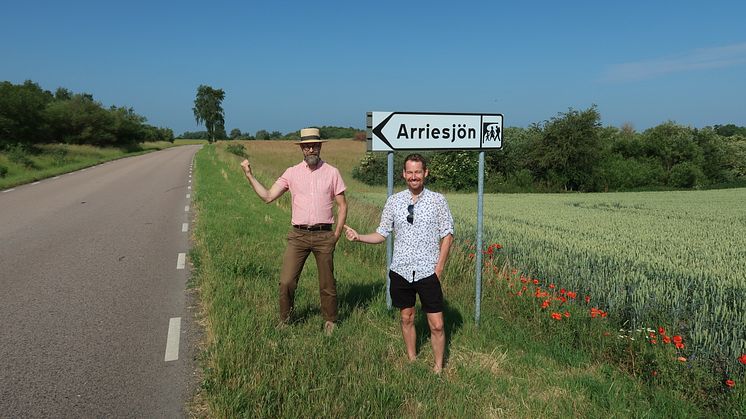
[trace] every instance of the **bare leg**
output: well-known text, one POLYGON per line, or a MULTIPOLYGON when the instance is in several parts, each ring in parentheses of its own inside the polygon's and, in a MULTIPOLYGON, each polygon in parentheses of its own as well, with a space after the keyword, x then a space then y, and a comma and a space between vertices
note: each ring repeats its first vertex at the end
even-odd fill
POLYGON ((442 312, 436 313, 427 313, 427 318, 431 333, 431 341, 434 357, 434 364, 433 371, 437 374, 441 372, 443 365, 443 361, 445 345, 444 321, 442 312))
POLYGON ((412 308, 405 308, 400 310, 401 318, 401 325, 402 333, 406 348, 408 357, 410 361, 414 361, 416 357, 416 333, 414 324, 415 308, 411 307, 412 308))

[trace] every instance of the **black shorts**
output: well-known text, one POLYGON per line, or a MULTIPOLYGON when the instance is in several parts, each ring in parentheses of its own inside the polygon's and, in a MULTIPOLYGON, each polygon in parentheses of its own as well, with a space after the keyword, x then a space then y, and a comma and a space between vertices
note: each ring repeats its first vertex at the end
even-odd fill
POLYGON ((389 271, 390 285, 390 294, 392 301, 392 305, 400 309, 414 307, 416 300, 416 294, 419 294, 423 312, 428 313, 437 313, 443 311, 443 295, 439 279, 435 274, 417 281, 410 283, 400 275, 393 271, 389 271))

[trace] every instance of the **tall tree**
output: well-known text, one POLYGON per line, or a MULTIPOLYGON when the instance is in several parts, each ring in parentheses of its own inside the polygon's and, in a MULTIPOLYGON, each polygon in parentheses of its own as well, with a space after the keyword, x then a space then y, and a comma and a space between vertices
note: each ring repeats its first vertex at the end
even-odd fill
POLYGON ((600 115, 594 105, 582 112, 571 108, 567 113, 561 113, 556 117, 544 124, 542 135, 535 147, 533 152, 539 174, 551 187, 562 186, 566 189, 573 190, 589 190, 593 188, 593 172, 601 156, 602 148, 600 122, 600 115))
POLYGON ((196 121, 199 125, 203 122, 208 132, 208 140, 213 143, 216 138, 216 134, 222 133, 223 138, 225 136, 224 119, 224 112, 221 105, 226 93, 221 89, 215 89, 209 86, 204 85, 200 85, 197 91, 193 110, 196 121))

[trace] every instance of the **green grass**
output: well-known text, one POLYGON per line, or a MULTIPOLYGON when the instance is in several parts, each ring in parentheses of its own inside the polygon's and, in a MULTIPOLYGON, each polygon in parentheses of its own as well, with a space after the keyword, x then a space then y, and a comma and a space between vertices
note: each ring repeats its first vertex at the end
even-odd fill
MULTIPOLYGON (((590 319, 583 304, 566 304, 571 318, 559 322, 549 319, 532 298, 515 298, 506 282, 494 276, 485 278, 481 325, 474 324, 474 269, 466 240, 459 236, 442 283, 447 303, 445 314, 447 341, 446 366, 441 377, 431 374, 432 357, 425 317, 418 314, 418 360, 407 363, 396 313, 385 308, 385 247, 339 242, 334 260, 339 299, 339 326, 332 337, 323 336, 314 258, 310 256, 300 280, 293 325, 278 329, 277 287, 281 257, 290 220, 288 196, 268 205, 259 201, 238 167, 241 158, 224 150, 224 142, 200 150, 196 157, 194 198, 197 215, 191 260, 195 266, 191 281, 201 297, 201 319, 207 332, 201 359, 203 382, 195 410, 211 417, 694 417, 738 414, 743 408, 743 389, 719 390, 699 398, 669 383, 677 376, 693 381, 688 364, 672 362, 656 367, 667 381, 642 374, 644 369, 629 367, 629 361, 640 363, 646 353, 627 340, 618 340, 611 320, 590 319)), ((321 154, 340 169, 348 186, 349 224, 365 232, 375 229, 383 201, 365 197, 382 191, 352 181, 349 171, 364 152, 364 144, 349 142, 326 142, 321 154)), ((268 187, 286 167, 301 160, 297 146, 275 142, 246 141, 245 149, 259 178, 268 187)), ((470 237, 468 221, 457 219, 457 230, 470 237)), ((501 269, 505 259, 494 260, 501 269)))
POLYGON ((110 147, 99 147, 87 145, 49 144, 36 146, 34 150, 25 150, 17 148, 0 152, 0 167, 6 168, 7 172, 4 176, 0 176, 0 190, 78 170, 108 161, 149 152, 179 145, 207 143, 205 141, 191 140, 177 140, 173 143, 165 142, 155 142, 143 143, 132 149, 125 149, 110 147))

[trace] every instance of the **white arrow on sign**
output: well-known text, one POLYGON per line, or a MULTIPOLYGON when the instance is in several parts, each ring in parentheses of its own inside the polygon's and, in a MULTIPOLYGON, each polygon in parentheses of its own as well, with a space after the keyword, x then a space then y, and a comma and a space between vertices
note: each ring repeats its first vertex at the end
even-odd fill
POLYGON ((454 114, 434 113, 396 112, 372 112, 369 126, 373 130, 368 146, 368 151, 419 150, 442 149, 498 149, 502 147, 503 122, 503 114, 472 114, 460 113, 454 114))

